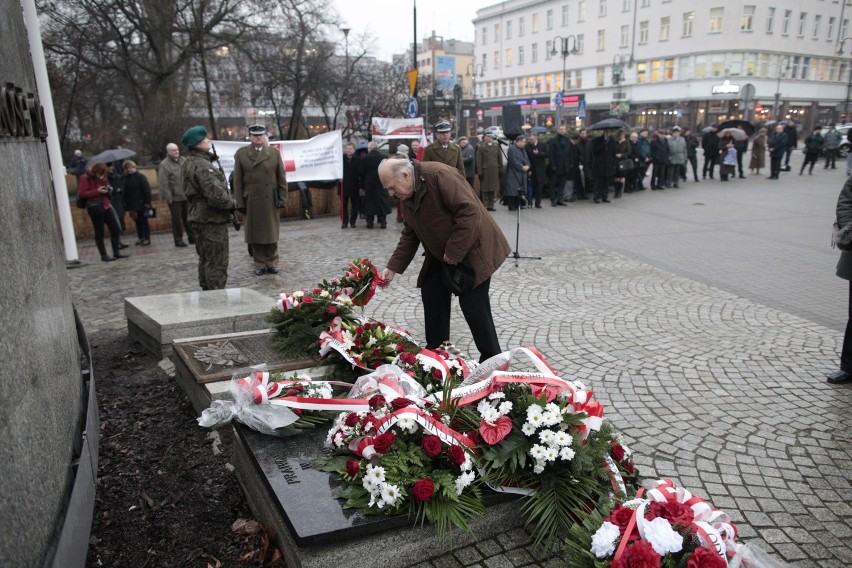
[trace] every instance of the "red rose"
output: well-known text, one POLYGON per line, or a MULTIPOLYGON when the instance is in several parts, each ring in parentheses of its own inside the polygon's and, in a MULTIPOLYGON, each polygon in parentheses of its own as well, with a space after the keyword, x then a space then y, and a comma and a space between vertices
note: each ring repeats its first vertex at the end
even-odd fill
POLYGON ((421 446, 425 454, 429 457, 433 458, 439 456, 442 450, 442 443, 439 437, 431 434, 423 438, 421 446))
POLYGON ((415 404, 410 400, 404 397, 399 397, 391 401, 391 405, 394 410, 398 410, 415 404))
POLYGON ((312 291, 313 294, 319 294, 323 291, 319 288, 313 288, 312 291))
POLYGON ((366 322, 363 327, 365 330, 369 330, 373 328, 372 327, 371 323, 367 322, 366 322))
POLYGON ((354 412, 350 412, 345 418, 344 423, 347 427, 353 427, 358 424, 359 420, 358 414, 354 412))
POLYGON ((690 507, 676 501, 668 501, 664 502, 651 502, 645 516, 647 520, 652 520, 657 517, 665 518, 670 524, 675 525, 687 526, 694 521, 694 513, 690 507))
POLYGON ((389 432, 384 433, 375 437, 373 441, 373 446, 376 452, 384 455, 396 439, 396 437, 393 433, 389 432))
POLYGON ((626 471, 630 474, 633 475, 635 471, 635 470, 633 462, 629 461, 624 465, 626 471))
POLYGON ((383 353, 382 352, 381 348, 374 348, 373 351, 373 355, 375 356, 379 356, 383 353))
POLYGON ((687 564, 687 568, 726 568, 727 565, 725 561, 713 551, 704 547, 698 547, 690 557, 687 564))
POLYGON ((406 345, 403 343, 398 343, 397 345, 396 343, 395 349, 399 352, 405 352, 406 350, 406 345))
POLYGON ((327 314, 334 315, 337 313, 337 307, 333 305, 329 305, 325 311, 327 314))
POLYGON ((386 404, 386 398, 382 395, 378 394, 373 396, 369 400, 369 407, 374 410, 386 404))
POLYGON ((379 426, 379 421, 374 415, 369 414, 362 419, 360 424, 362 428, 365 432, 368 431, 376 432, 379 426), (369 430, 367 427, 367 424, 371 424, 372 426, 369 430))
POLYGON ((379 328, 384 330, 386 328, 386 324, 382 322, 379 322, 377 325, 379 328))
POLYGON ((440 381, 443 377, 441 371, 438 369, 433 369, 432 374, 433 379, 440 381))
POLYGON ((302 303, 309 304, 314 302, 314 298, 311 296, 306 296, 308 295, 302 297, 302 303))
POLYGON ((359 335, 363 333, 364 329, 362 326, 357 326, 355 330, 355 333, 359 335))
POLYGON ((359 473, 360 469, 360 464, 358 460, 352 459, 347 460, 345 465, 347 474, 351 477, 355 477, 359 473))
POLYGON ((618 505, 611 511, 610 516, 604 520, 618 526, 622 535, 623 535, 634 513, 634 510, 620 505, 618 505))
MULTIPOLYGON (((412 365, 416 364, 416 357, 413 353, 405 352, 400 355, 400 359, 404 364, 412 365)), ((398 351, 401 345, 397 345, 398 351)))
POLYGON ((613 458, 617 461, 621 461, 625 458, 625 453, 624 449, 621 445, 615 444, 611 449, 611 453, 613 458))
POLYGON ((645 541, 638 540, 633 545, 626 549, 619 561, 612 564, 612 568, 660 568, 661 557, 653 548, 651 544, 645 541))
POLYGON ((355 338, 353 342, 353 345, 360 348, 361 347, 363 343, 361 339, 359 338, 355 338))
POLYGON ((291 388, 286 391, 286 396, 295 396, 301 392, 295 389, 296 388, 291 388))
POLYGON ((412 488, 411 492, 415 499, 422 502, 428 501, 434 494, 434 482, 428 478, 424 478, 417 481, 412 488))
POLYGON ((464 450, 458 445, 451 445, 448 450, 449 457, 452 462, 457 465, 464 463, 466 458, 464 450))

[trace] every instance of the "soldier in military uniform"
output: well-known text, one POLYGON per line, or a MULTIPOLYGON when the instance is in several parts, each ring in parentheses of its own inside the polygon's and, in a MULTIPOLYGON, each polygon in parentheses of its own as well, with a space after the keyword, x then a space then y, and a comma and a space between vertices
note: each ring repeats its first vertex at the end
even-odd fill
POLYGON ((461 148, 450 141, 451 126, 447 121, 442 121, 435 125, 435 131, 436 141, 427 146, 423 153, 422 162, 434 161, 442 163, 456 168, 463 177, 465 177, 465 170, 461 153, 461 148))
POLYGON ((251 245, 255 267, 255 275, 261 275, 267 272, 277 274, 279 227, 280 220, 279 209, 283 207, 287 196, 287 185, 284 165, 278 150, 268 146, 266 128, 261 125, 249 125, 250 145, 239 149, 234 155, 234 170, 233 189, 238 220, 244 224, 245 243, 251 245))
POLYGON ((476 170, 480 183, 480 198, 488 211, 494 211, 494 203, 503 175, 503 155, 498 143, 494 142, 492 133, 485 132, 483 141, 477 146, 476 155, 476 170))
POLYGON ((224 289, 227 283, 228 253, 229 249, 227 227, 231 220, 231 213, 236 205, 228 193, 224 174, 212 166, 212 162, 218 158, 210 152, 211 144, 204 126, 196 126, 189 129, 183 134, 182 141, 188 149, 185 162, 181 165, 181 175, 184 189, 189 206, 188 220, 195 238, 195 244, 199 259, 199 282, 202 290, 224 289))

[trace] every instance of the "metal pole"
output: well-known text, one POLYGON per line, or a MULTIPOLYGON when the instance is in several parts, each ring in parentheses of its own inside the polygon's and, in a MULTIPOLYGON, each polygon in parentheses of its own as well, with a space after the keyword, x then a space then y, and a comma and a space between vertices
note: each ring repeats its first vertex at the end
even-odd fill
MULTIPOLYGON (((416 29, 417 25, 417 21, 416 0, 413 0, 413 33, 412 56, 412 70, 418 70, 417 59, 417 34, 416 29)), ((414 91, 412 94, 413 98, 417 96, 417 82, 416 80, 414 91)))
MULTIPOLYGON (((560 90, 564 98, 565 82, 565 75, 566 65, 567 49, 566 40, 561 37, 561 54, 563 63, 560 90)), ((564 103, 561 105, 557 105, 556 127, 558 128, 562 123, 562 112, 564 103)))

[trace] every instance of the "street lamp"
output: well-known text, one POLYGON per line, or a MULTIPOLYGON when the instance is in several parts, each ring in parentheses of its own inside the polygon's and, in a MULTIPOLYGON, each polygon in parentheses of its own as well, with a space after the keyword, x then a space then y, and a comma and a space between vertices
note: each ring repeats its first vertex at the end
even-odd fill
MULTIPOLYGON (((624 75, 624 67, 632 68, 633 61, 632 56, 627 56, 620 54, 616 54, 613 59, 612 69, 613 69, 612 81, 616 89, 613 99, 614 102, 618 102, 624 99, 624 94, 620 91, 620 87, 623 81, 624 75)), ((614 113, 615 116, 620 116, 621 112, 620 102, 617 109, 614 113)))
MULTIPOLYGON (((846 97, 845 100, 844 114, 843 123, 848 120, 849 105, 850 99, 850 89, 852 89, 852 65, 847 64, 847 76, 848 76, 846 97)), ((844 55, 843 46, 847 40, 852 40, 850 37, 846 37, 839 41, 837 55, 844 55)), ((851 48, 849 52, 852 52, 851 48)))
POLYGON ((790 62, 791 56, 787 55, 788 56, 782 56, 779 60, 779 66, 774 105, 774 112, 776 121, 781 121, 780 108, 780 99, 781 95, 780 90, 780 84, 782 77, 782 70, 781 68, 785 60, 787 61, 786 71, 789 73, 791 67, 790 62))
MULTIPOLYGON (((552 40, 551 56, 557 55, 556 46, 557 40, 559 40, 560 46, 560 51, 562 59, 562 75, 560 88, 560 92, 564 94, 565 86, 566 59, 569 54, 578 54, 579 50, 577 46, 577 40, 576 36, 572 34, 565 37, 558 35, 552 40), (569 44, 571 47, 569 50, 569 44)), ((557 117, 556 126, 561 126, 562 110, 562 105, 557 105, 557 117)))
MULTIPOLYGON (((343 104, 347 103, 350 75, 349 63, 348 42, 348 35, 352 28, 341 28, 341 32, 344 34, 345 40, 345 69, 344 78, 345 82, 343 92, 343 104)), ((351 128, 347 132, 347 141, 351 140, 351 128)))

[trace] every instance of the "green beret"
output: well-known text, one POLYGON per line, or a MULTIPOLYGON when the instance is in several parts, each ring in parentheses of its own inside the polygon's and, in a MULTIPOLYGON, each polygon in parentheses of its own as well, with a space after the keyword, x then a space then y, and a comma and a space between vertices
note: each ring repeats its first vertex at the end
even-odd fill
POLYGON ((202 125, 198 125, 188 129, 182 136, 182 143, 187 147, 193 147, 199 143, 207 137, 207 129, 202 125))

